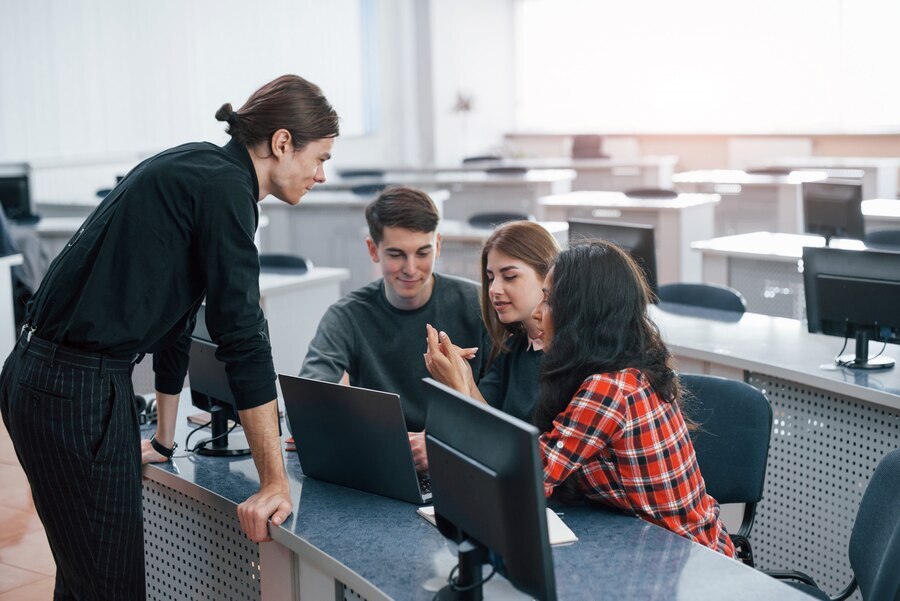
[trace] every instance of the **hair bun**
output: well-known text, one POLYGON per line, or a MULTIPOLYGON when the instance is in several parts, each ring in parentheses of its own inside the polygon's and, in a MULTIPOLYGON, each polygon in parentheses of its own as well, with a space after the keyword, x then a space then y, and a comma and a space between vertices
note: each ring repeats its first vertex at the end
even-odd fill
POLYGON ((218 121, 227 122, 231 120, 234 113, 231 103, 225 103, 216 111, 215 116, 218 121))

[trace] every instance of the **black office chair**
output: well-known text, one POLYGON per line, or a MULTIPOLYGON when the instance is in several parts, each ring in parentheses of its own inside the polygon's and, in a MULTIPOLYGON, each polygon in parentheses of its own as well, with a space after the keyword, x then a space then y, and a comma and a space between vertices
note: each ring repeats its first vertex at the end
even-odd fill
POLYGON ((462 159, 462 164, 467 165, 467 164, 478 163, 499 162, 503 160, 503 157, 495 155, 479 155, 473 156, 466 157, 462 159))
POLYGON ((468 219, 469 226, 480 228, 492 229, 504 223, 512 221, 524 221, 531 220, 530 216, 524 213, 506 212, 496 212, 492 213, 480 213, 472 215, 468 219))
POLYGON ((485 173, 493 175, 523 175, 527 174, 528 170, 527 168, 519 166, 499 166, 495 167, 490 167, 485 169, 485 173))
POLYGON ((739 559, 750 566, 754 565, 752 549, 748 538, 754 521, 757 503, 762 499, 773 416, 772 408, 766 396, 759 390, 743 382, 713 376, 685 374, 679 376, 684 392, 684 413, 699 426, 691 435, 700 470, 706 484, 706 491, 721 504, 744 503, 744 512, 742 522, 737 532, 730 534, 739 559))
POLYGON ((346 169, 344 170, 338 170, 338 175, 343 178, 363 178, 368 177, 372 178, 383 177, 385 176, 385 171, 380 169, 346 169))
POLYGON ((637 188, 624 191, 624 193, 627 197, 637 199, 674 199, 678 197, 678 193, 673 190, 658 188, 637 188))
POLYGON ((301 274, 305 273, 312 268, 312 262, 300 256, 285 254, 259 254, 260 271, 264 273, 284 273, 301 274))
POLYGON ((858 588, 864 601, 895 601, 900 599, 900 449, 895 449, 882 458, 871 478, 860 503, 849 543, 849 559, 853 577, 849 585, 835 597, 830 597, 818 587, 813 579, 804 573, 795 571, 764 571, 778 579, 799 581, 787 583, 823 601, 844 601, 858 588))
POLYGON ((754 168, 745 170, 745 173, 752 175, 786 176, 790 174, 794 169, 783 167, 764 167, 762 168, 754 168))
POLYGON ((363 196, 374 196, 379 194, 387 187, 391 184, 381 183, 377 183, 375 184, 364 184, 351 187, 351 192, 356 195, 363 196))
POLYGON ((875 249, 883 250, 900 251, 900 230, 881 230, 872 232, 866 233, 864 239, 865 246, 875 249))
POLYGON ((743 314, 746 310, 746 301, 740 292, 728 287, 709 284, 687 283, 675 283, 660 286, 657 295, 660 301, 733 312, 743 314))

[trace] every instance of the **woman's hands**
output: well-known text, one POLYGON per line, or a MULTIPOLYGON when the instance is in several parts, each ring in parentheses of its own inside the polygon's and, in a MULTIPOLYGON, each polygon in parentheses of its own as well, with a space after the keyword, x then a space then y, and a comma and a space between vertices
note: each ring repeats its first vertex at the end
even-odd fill
POLYGON ((445 332, 438 332, 432 325, 427 325, 427 351, 424 356, 426 367, 434 379, 468 396, 475 385, 472 370, 467 361, 476 355, 478 348, 469 348, 463 349, 454 345, 445 332))

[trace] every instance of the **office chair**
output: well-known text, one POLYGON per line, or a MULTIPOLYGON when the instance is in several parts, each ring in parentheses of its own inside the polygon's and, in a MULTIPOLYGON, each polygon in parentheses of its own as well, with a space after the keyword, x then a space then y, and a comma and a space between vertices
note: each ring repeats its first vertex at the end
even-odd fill
POLYGON ((746 301, 740 292, 728 287, 710 284, 688 283, 675 283, 659 286, 657 294, 660 301, 734 312, 742 314, 746 311, 746 301))
POLYGON ((503 158, 499 156, 495 155, 480 155, 476 156, 472 156, 466 157, 462 159, 462 164, 482 163, 489 162, 499 162, 503 160, 503 158))
POLYGON ((377 178, 385 176, 385 171, 380 169, 347 169, 343 170, 339 170, 338 175, 342 178, 377 178))
POLYGON ((790 174, 794 169, 783 167, 764 167, 762 168, 754 168, 745 170, 745 173, 752 175, 786 176, 790 174))
POLYGON ((738 559, 750 566, 754 565, 752 549, 748 539, 755 517, 756 505, 762 498, 773 415, 769 400, 761 391, 743 382, 713 376, 684 374, 679 377, 684 393, 684 411, 698 427, 691 435, 699 467, 705 482, 707 492, 721 504, 744 503, 744 512, 742 522, 737 533, 731 533, 738 559))
POLYGON ((624 193, 627 197, 637 199, 674 199, 678 197, 678 193, 673 190, 658 188, 637 188, 624 191, 624 193))
POLYGON ((480 228, 492 229, 497 226, 510 221, 526 221, 531 219, 528 214, 511 212, 496 212, 492 213, 478 213, 473 215, 468 218, 469 225, 473 227, 480 228))
POLYGON ((602 136, 598 135, 574 135, 571 154, 572 158, 584 158, 605 159, 610 157, 602 152, 602 136))
POLYGON ((312 262, 300 256, 284 254, 259 254, 260 271, 264 273, 286 273, 301 274, 305 273, 312 268, 312 262))
POLYGON ((900 251, 900 230, 882 230, 866 233, 864 238, 864 242, 867 247, 883 250, 900 251))
POLYGON ((380 194, 384 189, 390 185, 385 183, 377 183, 375 184, 364 184, 351 187, 351 192, 356 195, 363 196, 374 196, 380 194))
POLYGON ((844 601, 858 588, 864 601, 895 601, 900 599, 900 449, 895 449, 883 457, 876 468, 863 495, 854 524, 849 543, 849 558, 853 576, 848 586, 835 597, 830 597, 816 585, 815 581, 804 573, 795 571, 763 571, 773 577, 784 580, 798 580, 788 584, 817 598, 828 601, 844 601))
POLYGON ((527 174, 528 170, 527 168, 519 166, 500 166, 496 167, 491 167, 484 169, 485 173, 493 175, 523 175, 527 174))

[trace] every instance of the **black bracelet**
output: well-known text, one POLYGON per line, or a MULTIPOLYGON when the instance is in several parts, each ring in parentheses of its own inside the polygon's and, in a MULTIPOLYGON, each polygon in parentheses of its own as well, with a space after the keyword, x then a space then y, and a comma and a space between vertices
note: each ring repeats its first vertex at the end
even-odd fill
POLYGON ((178 445, 173 442, 173 446, 170 448, 165 447, 155 439, 155 434, 150 438, 150 443, 154 450, 161 455, 167 458, 167 459, 171 459, 178 445))

